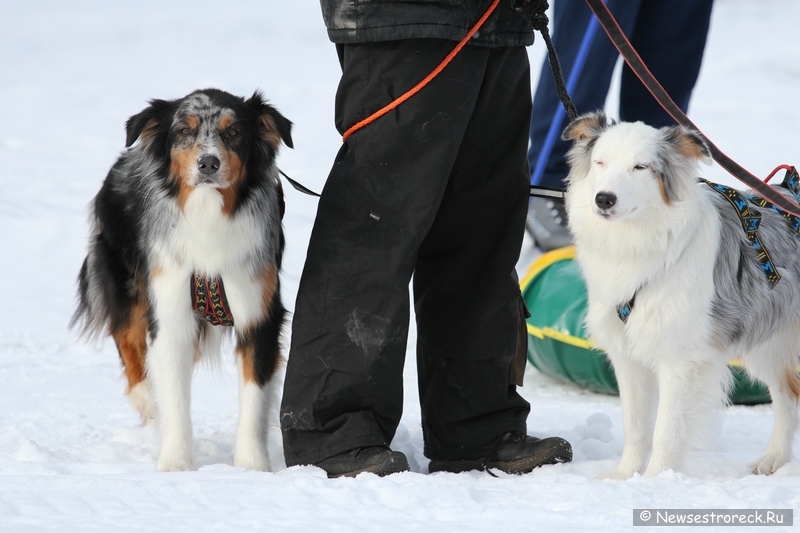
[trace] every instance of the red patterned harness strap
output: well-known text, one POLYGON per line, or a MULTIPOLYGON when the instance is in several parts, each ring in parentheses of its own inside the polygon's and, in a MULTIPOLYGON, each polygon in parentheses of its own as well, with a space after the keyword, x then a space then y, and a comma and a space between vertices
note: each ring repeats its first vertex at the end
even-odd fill
POLYGON ((222 279, 218 276, 208 276, 194 272, 191 281, 191 290, 192 306, 195 313, 213 325, 234 326, 234 321, 227 299, 225 295, 222 279))

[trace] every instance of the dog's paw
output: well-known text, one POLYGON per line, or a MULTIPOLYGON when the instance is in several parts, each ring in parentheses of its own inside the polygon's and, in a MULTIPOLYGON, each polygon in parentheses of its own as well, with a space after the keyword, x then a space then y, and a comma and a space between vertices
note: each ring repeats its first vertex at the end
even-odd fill
POLYGON ((629 464, 623 460, 618 465, 615 471, 597 476, 597 479, 606 479, 625 480, 631 478, 635 474, 639 472, 639 468, 634 464, 629 464))
POLYGON ((234 457, 234 462, 235 466, 254 470, 265 471, 269 471, 269 461, 265 452, 260 444, 256 442, 237 442, 234 457))
POLYGON ((157 465, 158 472, 176 472, 194 470, 194 459, 193 454, 177 451, 171 451, 162 449, 157 465))
POLYGON ((658 466, 656 467, 648 466, 643 475, 645 477, 656 477, 664 472, 670 471, 674 469, 668 467, 664 467, 658 466))
POLYGON ((161 472, 176 472, 189 471, 194 469, 194 460, 166 460, 159 459, 157 466, 157 470, 161 472))
POLYGON ((634 453, 629 449, 623 456, 617 465, 615 471, 597 476, 597 479, 610 479, 623 480, 631 478, 635 474, 641 471, 642 462, 640 454, 634 453))
POLYGON ((759 475, 770 475, 776 472, 781 467, 786 464, 790 459, 783 454, 777 453, 768 453, 751 465, 753 473, 759 475))
POLYGON ((157 425, 157 412, 150 388, 149 379, 145 379, 133 387, 126 395, 133 408, 139 413, 141 422, 143 426, 150 425, 157 425))
POLYGON ((656 477, 661 474, 670 470, 677 471, 679 464, 677 459, 654 452, 649 461, 643 475, 645 477, 656 477))
POLYGON ((269 471, 269 462, 267 458, 262 455, 235 454, 234 461, 235 466, 260 471, 269 471))
POLYGON ((140 421, 142 426, 157 426, 158 424, 157 413, 154 408, 153 410, 149 410, 140 412, 140 421))

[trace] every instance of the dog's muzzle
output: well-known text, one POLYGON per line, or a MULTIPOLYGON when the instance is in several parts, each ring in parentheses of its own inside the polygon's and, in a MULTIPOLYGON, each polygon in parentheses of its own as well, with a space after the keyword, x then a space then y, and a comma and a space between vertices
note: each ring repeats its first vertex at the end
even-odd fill
POLYGON ((206 154, 197 159, 197 167, 199 171, 198 182, 200 184, 215 184, 219 182, 219 177, 217 174, 221 164, 220 159, 214 155, 206 154))
POLYGON ((614 214, 613 209, 617 202, 617 197, 613 192, 601 191, 595 195, 595 204, 597 209, 597 213, 604 218, 607 218, 614 214))

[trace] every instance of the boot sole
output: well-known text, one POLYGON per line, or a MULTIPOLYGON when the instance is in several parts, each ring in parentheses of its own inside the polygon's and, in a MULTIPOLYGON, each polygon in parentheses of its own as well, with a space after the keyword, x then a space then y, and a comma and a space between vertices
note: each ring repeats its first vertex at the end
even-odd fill
POLYGON ((362 473, 372 473, 381 477, 397 473, 405 472, 410 470, 408 463, 404 456, 402 457, 391 456, 381 463, 367 466, 356 470, 337 474, 328 474, 328 478, 333 479, 343 477, 355 477, 362 473))
MULTIPOLYGON (((541 452, 512 461, 489 461, 484 465, 487 470, 496 469, 506 473, 518 475, 528 473, 541 466, 570 462, 572 458, 572 451, 570 445, 565 442, 560 442, 555 446, 541 451, 541 452)), ((461 473, 476 470, 484 470, 483 459, 459 461, 457 460, 431 461, 429 468, 429 473, 440 472, 461 473)))

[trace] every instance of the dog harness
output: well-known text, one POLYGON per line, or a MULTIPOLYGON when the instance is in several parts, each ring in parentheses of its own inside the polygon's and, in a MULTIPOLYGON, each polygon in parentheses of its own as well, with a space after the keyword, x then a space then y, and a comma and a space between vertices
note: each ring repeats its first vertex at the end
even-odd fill
MULTIPOLYGON (((791 230, 795 233, 796 237, 800 239, 800 218, 784 210, 763 198, 753 195, 747 197, 751 202, 761 207, 770 208, 782 215, 787 221, 791 230)), ((796 199, 800 204, 800 176, 796 168, 791 167, 787 172, 781 185, 792 192, 796 199)))
POLYGON ((632 311, 633 306, 635 301, 636 293, 634 295, 628 302, 618 305, 616 309, 618 315, 620 319, 623 323, 626 323, 632 311))
POLYGON ((222 279, 218 276, 207 276, 203 274, 194 273, 191 280, 191 292, 192 304, 194 312, 212 325, 234 326, 234 322, 225 293, 222 279))
MULTIPOLYGON (((759 211, 748 206, 748 202, 761 207, 773 209, 784 217, 797 238, 800 238, 800 218, 786 211, 765 199, 757 196, 751 195, 746 197, 733 188, 700 178, 701 181, 726 198, 736 211, 741 221, 743 228, 763 272, 770 290, 774 288, 781 279, 767 249, 761 241, 758 230, 762 217, 759 211)), ((787 171, 781 186, 786 188, 792 192, 796 200, 800 203, 800 176, 796 169, 793 167, 787 171)), ((621 322, 626 323, 632 311, 635 300, 636 292, 633 297, 628 301, 617 306, 616 310, 621 322)))
MULTIPOLYGON (((750 207, 747 199, 738 191, 725 185, 717 184, 701 178, 701 181, 725 197, 737 212, 749 242, 764 273, 770 290, 780 281, 780 277, 773 263, 769 253, 759 237, 758 230, 762 217, 760 212, 750 207)), ((769 204, 776 208, 773 204, 769 204)))

